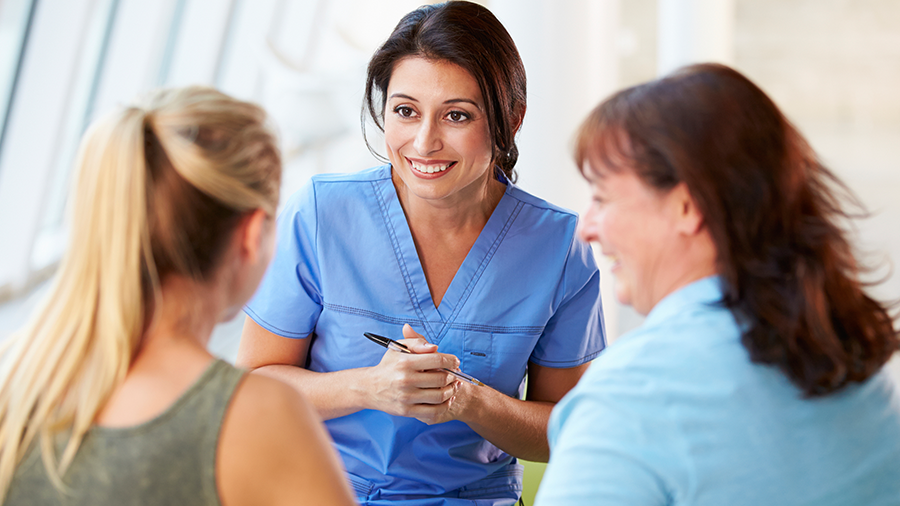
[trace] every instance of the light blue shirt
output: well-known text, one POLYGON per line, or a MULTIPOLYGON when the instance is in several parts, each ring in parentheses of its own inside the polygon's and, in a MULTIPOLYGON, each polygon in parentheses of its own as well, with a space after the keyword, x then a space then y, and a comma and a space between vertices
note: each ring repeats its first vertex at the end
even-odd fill
POLYGON ((864 383, 850 386, 824 398, 806 399, 776 367, 752 364, 740 340, 740 332, 730 312, 713 304, 722 297, 718 277, 702 279, 669 295, 653 308, 642 327, 620 338, 593 363, 578 385, 554 408, 549 427, 551 458, 535 502, 541 506, 560 506, 594 504, 644 506, 655 505, 738 506, 763 505, 868 506, 900 504, 900 398, 884 369, 864 383))
MULTIPOLYGON (((385 350, 363 337, 364 331, 400 339, 403 324, 408 323, 442 351, 460 357, 461 369, 509 396, 521 395, 528 362, 557 369, 577 366, 593 359, 605 346, 599 290, 599 273, 588 245, 575 238, 576 215, 531 196, 511 183, 455 276, 438 307, 434 305, 403 210, 395 192, 388 165, 353 174, 317 176, 289 200, 279 218, 277 253, 259 290, 245 310, 262 327, 284 337, 305 338, 313 332, 308 369, 323 372, 378 365, 385 350)), ((415 419, 389 415, 379 411, 365 410, 326 422, 360 501, 365 504, 472 504, 513 504, 521 492, 521 465, 460 421, 429 426, 415 419)))

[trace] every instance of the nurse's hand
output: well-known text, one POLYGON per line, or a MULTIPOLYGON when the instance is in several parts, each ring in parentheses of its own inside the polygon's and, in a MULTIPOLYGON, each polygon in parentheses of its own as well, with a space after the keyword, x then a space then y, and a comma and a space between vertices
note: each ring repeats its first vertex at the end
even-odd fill
POLYGON ((429 343, 407 325, 403 329, 405 339, 398 341, 410 348, 411 354, 387 351, 378 365, 369 369, 369 384, 371 388, 368 408, 382 411, 393 415, 416 418, 426 423, 436 423, 445 419, 458 385, 456 378, 440 368, 455 369, 459 368, 459 359, 453 355, 437 353, 437 346, 429 343))

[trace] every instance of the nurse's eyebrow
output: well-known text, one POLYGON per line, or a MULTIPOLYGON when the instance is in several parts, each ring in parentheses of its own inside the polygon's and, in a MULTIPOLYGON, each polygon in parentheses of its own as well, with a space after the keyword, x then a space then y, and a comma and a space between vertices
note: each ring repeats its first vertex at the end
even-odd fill
MULTIPOLYGON (((483 108, 473 100, 466 98, 456 98, 444 101, 444 104, 463 103, 467 103, 472 105, 480 110, 483 108)), ((395 93, 390 95, 389 99, 399 98, 409 100, 414 102, 418 102, 418 100, 411 96, 401 93, 395 93)))
POLYGON ((389 99, 400 98, 409 100, 414 102, 418 102, 418 100, 408 95, 400 93, 395 93, 391 95, 390 95, 389 99))
POLYGON ((444 102, 445 104, 460 103, 468 103, 474 106, 480 110, 482 109, 482 107, 474 101, 470 99, 464 98, 458 98, 456 99, 451 99, 444 102))

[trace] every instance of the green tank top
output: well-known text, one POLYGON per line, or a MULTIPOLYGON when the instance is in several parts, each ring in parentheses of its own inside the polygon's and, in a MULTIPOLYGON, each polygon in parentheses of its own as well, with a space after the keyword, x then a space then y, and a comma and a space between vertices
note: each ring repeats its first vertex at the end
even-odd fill
MULTIPOLYGON (((217 358, 195 383, 166 411, 152 420, 136 426, 124 428, 93 427, 86 435, 71 466, 63 478, 68 489, 66 493, 53 486, 46 473, 38 443, 31 446, 15 472, 5 505, 89 505, 94 506, 117 505, 220 505, 215 473, 216 454, 221 425, 232 395, 245 372, 217 358)), ((66 438, 61 436, 56 455, 60 455, 66 438)))

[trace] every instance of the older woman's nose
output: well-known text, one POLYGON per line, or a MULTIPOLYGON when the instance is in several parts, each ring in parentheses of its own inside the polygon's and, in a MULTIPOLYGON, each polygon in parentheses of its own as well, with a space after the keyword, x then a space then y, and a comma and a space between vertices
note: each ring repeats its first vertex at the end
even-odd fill
POLYGON ((586 242, 599 242, 599 236, 597 232, 597 224, 596 222, 597 216, 593 206, 590 206, 587 211, 580 216, 577 223, 576 232, 577 236, 582 240, 586 242))

